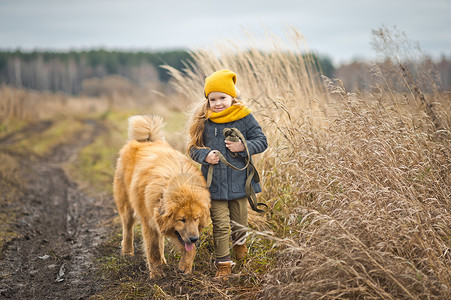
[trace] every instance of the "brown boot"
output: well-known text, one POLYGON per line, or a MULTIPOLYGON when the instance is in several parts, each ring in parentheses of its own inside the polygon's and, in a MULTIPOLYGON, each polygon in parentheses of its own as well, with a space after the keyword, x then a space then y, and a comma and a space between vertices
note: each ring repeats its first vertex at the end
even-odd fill
POLYGON ((232 266, 235 264, 231 261, 227 261, 225 262, 219 262, 215 263, 217 270, 215 277, 216 279, 223 280, 227 280, 231 274, 232 268, 232 266))
POLYGON ((235 245, 234 244, 233 249, 235 256, 236 260, 239 262, 243 261, 246 258, 247 254, 247 248, 246 244, 241 244, 243 245, 235 245))

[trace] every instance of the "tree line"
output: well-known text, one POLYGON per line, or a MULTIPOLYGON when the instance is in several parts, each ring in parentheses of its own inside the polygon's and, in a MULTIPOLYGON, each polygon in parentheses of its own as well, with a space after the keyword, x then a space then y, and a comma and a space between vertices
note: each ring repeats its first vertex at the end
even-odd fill
MULTIPOLYGON (((157 82, 168 83, 170 76, 165 68, 161 68, 161 65, 168 65, 179 70, 185 69, 188 62, 192 65, 190 52, 185 50, 155 51, 109 51, 102 49, 97 50, 57 52, 43 51, 23 52, 19 50, 15 51, 0 51, 0 84, 22 87, 32 89, 77 94, 82 91, 82 84, 84 80, 92 78, 101 78, 113 75, 121 76, 140 86, 144 85, 150 82, 157 82)), ((329 76, 333 74, 334 68, 329 58, 313 55, 316 65, 321 72, 329 76)))
MULTIPOLYGON (((83 83, 91 79, 107 77, 113 75, 118 75, 139 86, 144 86, 150 83, 161 83, 166 84, 171 78, 166 69, 160 67, 164 65, 168 65, 182 71, 188 65, 195 67, 189 51, 183 50, 157 51, 109 51, 101 49, 95 50, 57 52, 47 51, 23 52, 19 50, 15 51, 0 51, 0 85, 7 85, 43 91, 63 92, 71 94, 79 94, 83 89, 83 83)), ((313 53, 304 54, 317 67, 318 73, 323 74, 330 78, 337 78, 341 80, 349 91, 363 90, 374 82, 371 73, 372 66, 368 62, 356 61, 336 67, 327 56, 319 56, 313 53)), ((451 63, 445 56, 439 61, 435 62, 434 66, 442 86, 445 90, 451 90, 451 63)))
POLYGON ((111 75, 118 75, 126 78, 136 84, 141 85, 151 82, 167 82, 170 74, 158 66, 169 65, 177 69, 183 69, 183 62, 190 60, 190 54, 183 50, 176 50, 156 52, 137 52, 111 51, 101 50, 58 52, 36 51, 31 52, 11 51, 0 51, 0 84, 4 84, 38 90, 59 91, 77 95, 81 90, 83 80, 91 78, 101 78, 111 75))

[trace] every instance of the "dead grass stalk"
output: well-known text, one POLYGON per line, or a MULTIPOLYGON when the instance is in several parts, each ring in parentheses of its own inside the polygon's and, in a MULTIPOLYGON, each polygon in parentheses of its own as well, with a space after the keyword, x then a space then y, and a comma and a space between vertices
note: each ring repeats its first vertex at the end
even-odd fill
POLYGON ((268 135, 270 147, 257 161, 263 175, 264 191, 261 196, 271 205, 272 212, 267 217, 267 222, 272 225, 272 233, 258 232, 262 237, 271 239, 285 251, 262 253, 271 256, 272 266, 265 275, 260 298, 302 298, 338 299, 349 298, 388 299, 451 298, 451 210, 451 191, 450 98, 430 82, 418 81, 430 71, 425 67, 422 76, 410 76, 407 69, 400 64, 393 64, 394 69, 374 67, 383 84, 374 87, 373 92, 366 94, 352 94, 347 92, 339 81, 326 78, 321 80, 302 50, 300 36, 293 28, 291 41, 295 46, 288 52, 278 39, 272 40, 272 49, 262 52, 251 45, 245 50, 232 43, 221 45, 215 50, 203 50, 193 53, 197 67, 188 66, 185 74, 172 70, 176 86, 186 97, 203 102, 202 91, 204 77, 219 68, 229 68, 238 73, 237 85, 242 91, 242 95, 251 107, 268 135), (401 72, 403 87, 399 89, 399 81, 394 82, 392 74, 401 72))

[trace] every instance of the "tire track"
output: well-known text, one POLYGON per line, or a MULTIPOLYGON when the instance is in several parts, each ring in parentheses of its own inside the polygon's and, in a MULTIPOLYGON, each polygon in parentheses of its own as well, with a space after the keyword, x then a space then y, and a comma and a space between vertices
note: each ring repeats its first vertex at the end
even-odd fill
MULTIPOLYGON (((99 282, 94 279, 95 273, 93 262, 96 247, 107 237, 108 233, 103 223, 114 215, 112 201, 106 196, 93 198, 85 194, 67 176, 61 164, 73 161, 81 149, 92 142, 96 136, 106 130, 101 124, 95 121, 85 121, 85 129, 72 139, 73 143, 62 145, 56 148, 53 154, 36 162, 22 161, 21 174, 27 185, 26 195, 19 200, 24 215, 15 225, 23 237, 12 242, 5 251, 5 257, 0 262, 0 296, 7 299, 84 299, 101 289, 99 282)), ((5 142, 14 140, 15 136, 10 136, 5 142)), ((48 127, 42 126, 42 131, 48 127)), ((21 132, 25 137, 27 132, 21 132)))

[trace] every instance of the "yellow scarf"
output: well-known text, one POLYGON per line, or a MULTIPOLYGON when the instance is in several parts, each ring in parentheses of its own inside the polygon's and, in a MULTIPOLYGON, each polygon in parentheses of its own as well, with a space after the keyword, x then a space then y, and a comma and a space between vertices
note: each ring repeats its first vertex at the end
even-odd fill
POLYGON ((251 110, 247 107, 243 105, 231 105, 230 107, 222 111, 217 113, 210 110, 208 112, 208 119, 215 123, 226 123, 235 121, 241 119, 245 117, 251 113, 251 110))

